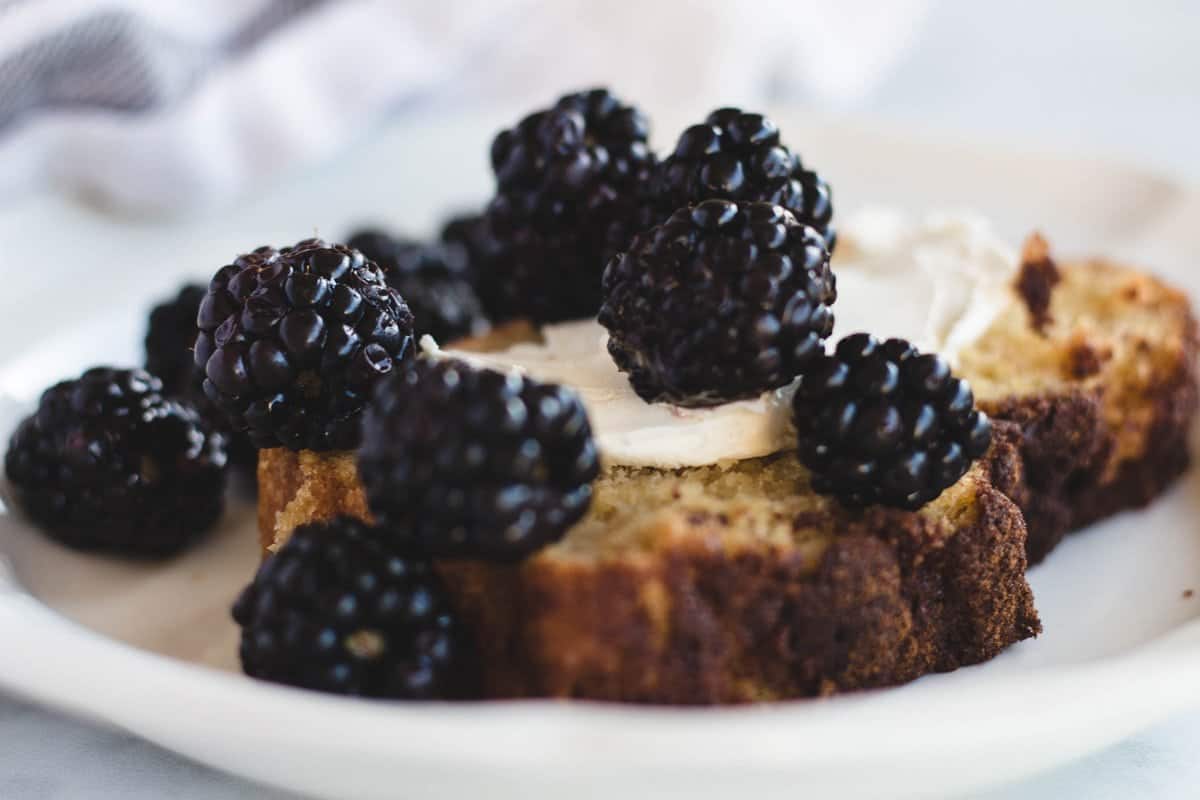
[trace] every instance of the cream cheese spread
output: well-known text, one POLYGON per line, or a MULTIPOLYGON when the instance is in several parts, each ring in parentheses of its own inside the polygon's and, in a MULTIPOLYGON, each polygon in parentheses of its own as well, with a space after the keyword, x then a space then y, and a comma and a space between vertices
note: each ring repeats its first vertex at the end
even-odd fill
MULTIPOLYGON (((997 237, 983 219, 965 215, 934 215, 915 226, 894 212, 871 210, 853 217, 838 231, 841 239, 833 265, 838 283, 838 300, 834 306, 835 330, 829 346, 843 335, 864 330, 881 337, 898 336, 909 339, 925 352, 939 352, 953 364, 959 352, 980 337, 1013 296, 1009 287, 1017 267, 1017 253, 997 237)), ((483 354, 441 349, 427 336, 421 344, 430 356, 458 358, 475 365, 502 370, 514 369, 540 380, 564 384, 578 391, 588 411, 596 443, 605 465, 666 468, 708 465, 768 455, 795 446, 790 417, 790 386, 770 391, 757 398, 697 409, 642 401, 613 362, 606 349, 607 331, 592 319, 545 326, 541 344, 519 344, 499 352, 483 354)))

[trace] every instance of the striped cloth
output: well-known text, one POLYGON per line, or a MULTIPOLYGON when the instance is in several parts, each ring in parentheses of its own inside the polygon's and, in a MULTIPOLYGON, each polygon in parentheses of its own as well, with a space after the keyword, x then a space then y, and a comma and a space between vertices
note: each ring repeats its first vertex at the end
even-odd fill
POLYGON ((491 103, 522 110, 548 101, 564 91, 604 82, 648 108, 677 103, 750 105, 785 98, 843 101, 863 95, 910 40, 927 0, 898 0, 881 6, 870 0, 758 0, 752 14, 721 0, 436 0, 0 0, 0 204, 52 183, 115 207, 140 212, 172 212, 227 199, 278 173, 335 153, 389 113, 415 113, 439 105, 491 103))

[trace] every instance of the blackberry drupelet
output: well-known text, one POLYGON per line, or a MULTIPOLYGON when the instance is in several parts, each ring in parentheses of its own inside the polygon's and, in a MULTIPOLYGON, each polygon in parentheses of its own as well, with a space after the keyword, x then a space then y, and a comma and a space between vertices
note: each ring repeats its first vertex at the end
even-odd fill
POLYGON ((712 112, 703 123, 689 127, 680 137, 673 153, 657 166, 652 183, 652 194, 659 221, 678 209, 714 197, 742 202, 759 201, 781 205, 794 214, 799 221, 815 228, 825 237, 828 249, 833 252, 836 241, 830 188, 817 173, 804 168, 799 157, 782 144, 777 126, 765 116, 733 108, 723 108, 712 112))
POLYGON ((836 284, 823 238, 780 206, 763 203, 739 204, 724 200, 711 200, 677 211, 662 225, 636 236, 628 252, 612 259, 604 275, 604 301, 598 319, 609 331, 608 350, 642 399, 699 407, 752 397, 789 383, 822 352, 822 342, 832 332, 836 284))
POLYGON ((371 512, 396 545, 438 557, 460 557, 504 561, 515 560, 559 539, 569 526, 582 517, 591 501, 591 483, 600 470, 586 412, 576 394, 558 385, 544 384, 518 375, 474 368, 460 361, 419 359, 381 384, 364 420, 364 442, 359 454, 359 469, 371 512))
POLYGON ((145 343, 146 370, 163 381, 163 394, 189 402, 224 437, 230 464, 244 471, 253 471, 257 460, 257 450, 245 433, 234 431, 225 415, 208 398, 203 391, 204 373, 195 366, 193 347, 198 334, 197 315, 207 289, 197 284, 184 285, 175 297, 156 306, 151 311, 145 343))
POLYGON ((621 102, 606 90, 598 89, 562 97, 552 108, 535 113, 497 136, 490 152, 499 190, 486 211, 494 249, 479 277, 478 290, 488 316, 495 321, 524 317, 540 323, 594 316, 600 303, 600 279, 608 258, 626 247, 634 234, 652 222, 647 193, 654 157, 647 145, 648 124, 640 111, 621 102))
POLYGON ((150 314, 145 342, 145 369, 162 381, 164 394, 175 396, 182 395, 190 389, 195 374, 193 347, 198 331, 196 320, 200 305, 208 288, 198 284, 186 284, 180 288, 176 296, 153 307, 150 314))
POLYGON ((196 364, 205 371, 204 392, 227 415, 237 430, 245 430, 258 448, 282 447, 320 451, 352 449, 358 445, 361 413, 375 384, 413 351, 413 317, 403 300, 386 282, 383 271, 355 249, 310 238, 278 251, 264 246, 217 271, 199 311, 199 334, 195 348, 196 364))
POLYGON ((813 472, 812 487, 818 493, 838 496, 849 507, 877 504, 915 510, 934 499, 966 473, 972 462, 987 453, 993 430, 989 418, 974 406, 974 398, 968 382, 954 376, 946 362, 935 354, 921 354, 905 340, 892 339, 882 342, 863 332, 841 339, 834 355, 824 355, 802 375, 793 402, 801 461, 813 472))
POLYGON ((359 232, 350 237, 347 243, 384 269, 388 282, 404 299, 413 315, 416 335, 430 334, 441 343, 482 333, 488 327, 478 298, 468 278, 470 265, 466 248, 456 243, 440 243, 426 244, 396 238, 380 230, 368 229, 359 232))
POLYGON ((253 582, 240 594, 233 608, 233 618, 242 627, 240 655, 244 671, 254 678, 338 694, 414 700, 464 698, 476 693, 470 644, 448 601, 444 587, 427 559, 400 555, 383 548, 376 533, 357 520, 343 517, 297 528, 287 543, 261 566, 253 582))
POLYGON ((161 381, 144 371, 94 367, 75 380, 62 382, 43 392, 37 411, 21 422, 10 441, 5 461, 7 476, 27 514, 55 539, 73 547, 146 557, 162 557, 178 552, 210 529, 222 512, 226 454, 223 439, 188 405, 163 398, 161 381))

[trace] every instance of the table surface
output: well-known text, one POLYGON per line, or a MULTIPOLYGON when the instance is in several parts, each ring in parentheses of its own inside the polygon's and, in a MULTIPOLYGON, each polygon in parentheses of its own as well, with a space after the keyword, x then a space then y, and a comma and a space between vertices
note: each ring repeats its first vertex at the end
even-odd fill
MULTIPOLYGON (((938 2, 927 21, 919 45, 870 96, 848 110, 919 128, 1028 144, 1036 148, 1117 156, 1188 180, 1200 182, 1200 98, 1194 78, 1200 71, 1200 50, 1193 45, 1200 18, 1200 6, 1164 0, 1155 3, 1085 2, 1042 3, 1035 0, 1017 0, 1002 4, 938 2), (1063 31, 1070 31, 1070 46, 1063 46, 1063 31)), ((215 800, 281 800, 295 796, 272 791, 211 771, 123 733, 84 723, 0 695, 0 798, 15 800, 57 798, 215 800)), ((984 800, 1036 800, 1040 798, 1191 798, 1200 779, 1200 715, 1180 718, 1103 752, 1034 779, 975 796, 984 800)))

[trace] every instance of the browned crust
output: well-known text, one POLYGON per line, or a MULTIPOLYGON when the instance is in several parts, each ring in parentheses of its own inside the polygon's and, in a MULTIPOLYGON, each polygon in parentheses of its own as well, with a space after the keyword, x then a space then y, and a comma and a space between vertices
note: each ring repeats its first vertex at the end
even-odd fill
POLYGON ((1191 342, 1191 355, 1181 362, 1179 371, 1154 392, 1153 414, 1143 453, 1122 461, 1110 475, 1108 458, 1116 443, 1116 432, 1102 420, 1100 391, 1079 391, 1068 395, 1036 398, 1011 398, 986 408, 997 421, 997 435, 1019 451, 1021 469, 1014 471, 1008 458, 993 462, 993 482, 1018 504, 1025 516, 1028 533, 1028 556, 1030 565, 1041 562, 1066 534, 1124 510, 1145 507, 1185 472, 1190 463, 1189 435, 1198 404, 1195 368, 1195 342, 1191 342))

